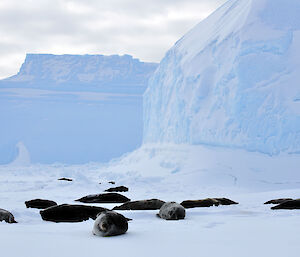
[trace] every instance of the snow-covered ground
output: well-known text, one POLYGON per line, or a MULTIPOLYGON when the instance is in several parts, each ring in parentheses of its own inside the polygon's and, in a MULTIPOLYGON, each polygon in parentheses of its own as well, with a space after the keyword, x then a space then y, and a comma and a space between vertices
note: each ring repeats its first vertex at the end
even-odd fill
MULTIPOLYGON (((119 256, 192 256, 253 257, 278 256, 297 257, 300 249, 299 227, 300 223, 300 211, 274 211, 262 203, 268 200, 283 197, 300 198, 300 175, 298 171, 300 160, 297 155, 282 155, 275 157, 243 151, 201 146, 145 145, 143 147, 130 154, 108 164, 64 165, 59 164, 23 166, 0 166, 0 207, 11 211, 19 223, 15 224, 0 223, 1 227, 0 239, 1 253, 11 257, 96 256, 104 255, 119 256), (116 185, 124 185, 129 187, 129 192, 123 193, 133 200, 157 198, 167 201, 172 200, 178 201, 211 197, 227 197, 239 202, 239 205, 204 208, 188 209, 185 221, 166 221, 155 217, 156 211, 119 211, 131 219, 128 232, 122 236, 107 238, 96 237, 92 235, 93 220, 80 223, 54 223, 42 221, 37 209, 26 209, 24 201, 36 198, 52 199, 60 203, 75 203, 74 200, 87 194, 100 193, 111 186, 110 180, 116 181, 116 185), (74 178, 73 182, 60 181, 56 180, 62 176, 74 178)), ((115 204, 94 204, 112 208, 115 204)))

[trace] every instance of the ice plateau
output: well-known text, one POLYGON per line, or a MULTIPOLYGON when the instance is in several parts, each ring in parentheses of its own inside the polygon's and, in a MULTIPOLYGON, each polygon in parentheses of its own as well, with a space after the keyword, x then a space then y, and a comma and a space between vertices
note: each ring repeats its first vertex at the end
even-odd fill
POLYGON ((142 62, 128 55, 121 56, 115 55, 110 56, 98 55, 62 55, 40 54, 28 54, 18 74, 0 81, 0 165, 12 162, 14 164, 43 163, 52 163, 57 162, 71 164, 95 161, 104 162, 133 150, 142 143, 142 95, 146 89, 149 76, 153 73, 158 64, 142 62))
POLYGON ((282 153, 300 153, 300 28, 300 2, 296 0, 229 0, 206 19, 197 25, 185 35, 168 51, 150 80, 149 86, 144 95, 144 143, 166 142, 175 143, 201 144, 245 149, 249 151, 256 151, 272 155, 282 153))
POLYGON ((128 93, 128 91, 142 93, 144 93, 149 77, 158 65, 155 63, 151 63, 143 62, 129 55, 112 55, 108 56, 104 55, 71 55, 67 54, 63 55, 43 54, 27 54, 25 61, 17 74, 1 81, 0 84, 25 87, 44 89, 76 90, 109 91, 120 91, 128 93))

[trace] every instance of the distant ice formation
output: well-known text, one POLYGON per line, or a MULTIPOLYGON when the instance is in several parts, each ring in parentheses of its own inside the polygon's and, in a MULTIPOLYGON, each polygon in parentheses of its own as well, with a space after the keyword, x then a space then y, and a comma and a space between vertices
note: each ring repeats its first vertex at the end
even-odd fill
POLYGON ((10 163, 11 165, 18 166, 25 166, 30 165, 30 155, 23 142, 18 142, 17 146, 18 150, 18 154, 14 161, 10 163))
POLYGON ((96 91, 101 86, 119 85, 138 86, 143 87, 147 82, 149 77, 157 66, 157 63, 146 63, 127 55, 120 56, 116 55, 104 56, 106 55, 71 55, 67 54, 63 55, 43 54, 27 54, 24 62, 18 74, 4 80, 6 82, 20 82, 27 83, 31 85, 37 84, 40 89, 44 88, 47 86, 55 87, 55 85, 66 84, 71 84, 73 90, 75 85, 81 86, 87 88, 94 85, 96 91))
POLYGON ((246 149, 250 151, 257 151, 273 155, 281 152, 292 153, 300 153, 300 21, 299 17, 300 9, 300 0, 229 0, 224 5, 182 37, 166 54, 150 81, 149 86, 144 96, 144 143, 166 142, 211 145, 246 149))
POLYGON ((32 163, 52 163, 57 162, 71 164, 75 164, 91 162, 105 162, 137 148, 142 142, 142 96, 146 88, 149 76, 153 74, 158 64, 142 62, 128 55, 121 56, 115 55, 110 56, 96 55, 68 55, 28 54, 19 72, 14 76, 0 81, 0 164, 10 163, 16 158, 18 150, 16 146, 20 141, 25 145, 32 163))

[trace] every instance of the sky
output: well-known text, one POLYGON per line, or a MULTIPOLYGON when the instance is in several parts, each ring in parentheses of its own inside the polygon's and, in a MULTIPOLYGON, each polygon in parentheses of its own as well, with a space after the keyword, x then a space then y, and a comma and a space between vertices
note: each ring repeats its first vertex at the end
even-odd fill
POLYGON ((24 60, 26 53, 76 54, 129 54, 144 61, 159 62, 163 57, 166 51, 182 36, 190 29, 224 3, 227 0, 84 0, 0 0, 0 79, 16 74, 24 60))

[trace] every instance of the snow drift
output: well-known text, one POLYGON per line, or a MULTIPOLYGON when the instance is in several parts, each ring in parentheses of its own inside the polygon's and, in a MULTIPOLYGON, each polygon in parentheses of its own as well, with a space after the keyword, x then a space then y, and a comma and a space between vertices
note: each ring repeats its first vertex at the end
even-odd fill
POLYGON ((281 152, 294 153, 300 153, 300 23, 299 15, 300 9, 300 2, 296 0, 230 0, 180 39, 166 54, 150 81, 149 86, 144 96, 144 143, 163 142, 213 145, 245 149, 249 151, 257 151, 273 155, 281 152))

